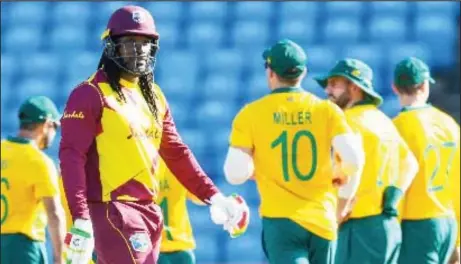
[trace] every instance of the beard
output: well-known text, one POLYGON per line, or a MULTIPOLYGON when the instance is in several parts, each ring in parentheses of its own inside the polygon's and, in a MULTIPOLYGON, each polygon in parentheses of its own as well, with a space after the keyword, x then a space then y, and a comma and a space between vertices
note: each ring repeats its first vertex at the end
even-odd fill
POLYGON ((129 70, 133 72, 139 73, 143 73, 148 71, 150 66, 149 63, 147 56, 143 56, 145 57, 140 57, 136 58, 132 57, 127 59, 124 59, 125 67, 129 70))
POLYGON ((348 90, 347 89, 344 93, 338 96, 337 97, 331 94, 328 95, 328 99, 335 103, 337 105, 342 109, 345 109, 350 102, 351 101, 351 97, 348 90))
POLYGON ((48 149, 51 145, 53 140, 54 139, 49 136, 44 136, 42 140, 40 145, 40 149, 44 150, 48 149))
POLYGON ((44 137, 41 143, 41 149, 44 150, 48 149, 50 145, 49 143, 49 139, 46 137, 44 137))

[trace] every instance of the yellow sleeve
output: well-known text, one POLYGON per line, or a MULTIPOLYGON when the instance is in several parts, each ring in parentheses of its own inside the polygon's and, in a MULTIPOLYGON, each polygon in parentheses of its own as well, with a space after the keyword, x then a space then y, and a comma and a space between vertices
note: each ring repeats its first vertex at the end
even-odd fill
POLYGON ((240 110, 240 111, 234 119, 232 126, 232 129, 230 137, 230 146, 248 148, 253 149, 253 139, 251 131, 251 114, 249 110, 248 106, 246 106, 240 110))
POLYGON ((330 138, 333 139, 335 136, 347 133, 351 133, 352 131, 349 125, 345 115, 343 111, 335 104, 329 101, 327 101, 327 103, 329 111, 329 119, 331 126, 330 134, 330 138))
POLYGON ((399 164, 397 170, 394 171, 398 177, 395 186, 400 189, 403 190, 404 185, 408 186, 408 182, 410 181, 409 177, 412 177, 414 179, 415 174, 409 174, 409 169, 407 165, 407 161, 410 155, 414 156, 406 142, 405 142, 403 138, 401 138, 398 143, 398 155, 396 155, 397 160, 394 161, 399 164))
POLYGON ((35 195, 38 199, 45 197, 51 197, 59 194, 58 175, 57 169, 52 160, 48 157, 44 157, 44 159, 37 162, 36 170, 35 195))

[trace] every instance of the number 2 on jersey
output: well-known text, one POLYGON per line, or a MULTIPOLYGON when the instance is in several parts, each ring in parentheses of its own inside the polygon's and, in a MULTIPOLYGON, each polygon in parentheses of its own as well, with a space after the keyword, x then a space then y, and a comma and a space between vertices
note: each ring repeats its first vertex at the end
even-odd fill
MULTIPOLYGON (((291 141, 291 166, 295 175, 299 180, 303 181, 307 181, 311 179, 314 175, 316 170, 317 164, 317 150, 316 141, 313 135, 310 131, 305 130, 301 130, 296 132, 291 141), (298 167, 298 145, 299 141, 303 136, 308 138, 310 140, 311 150, 312 156, 311 167, 310 171, 306 174, 301 173, 298 167)), ((285 181, 290 181, 289 172, 289 166, 288 155, 289 151, 288 147, 289 140, 287 131, 283 131, 271 144, 271 148, 275 148, 279 145, 281 145, 281 152, 282 164, 283 176, 285 181)))
POLYGON ((159 204, 162 210, 163 215, 164 219, 164 227, 166 234, 167 240, 173 240, 173 238, 169 228, 169 222, 168 207, 168 203, 167 198, 164 198, 160 204, 159 204))
POLYGON ((431 144, 427 146, 424 152, 424 158, 426 159, 430 152, 434 152, 436 160, 434 167, 430 175, 428 186, 428 192, 433 192, 441 190, 444 188, 444 184, 440 184, 436 185, 434 183, 436 178, 440 175, 440 176, 445 175, 445 184, 448 182, 449 178, 448 178, 452 163, 455 156, 456 148, 456 143, 452 142, 445 142, 440 145, 433 145, 431 144), (449 149, 450 151, 446 165, 445 170, 440 173, 439 172, 441 168, 441 152, 445 149, 449 149))
MULTIPOLYGON (((4 225, 2 224, 7 220, 8 216, 8 212, 9 206, 8 201, 6 197, 2 191, 2 194, 0 195, 2 211, 3 212, 1 216, 1 217, 0 225, 4 225)), ((8 178, 1 177, 1 184, 2 186, 5 185, 7 191, 8 190, 10 189, 9 181, 6 179, 8 178)))

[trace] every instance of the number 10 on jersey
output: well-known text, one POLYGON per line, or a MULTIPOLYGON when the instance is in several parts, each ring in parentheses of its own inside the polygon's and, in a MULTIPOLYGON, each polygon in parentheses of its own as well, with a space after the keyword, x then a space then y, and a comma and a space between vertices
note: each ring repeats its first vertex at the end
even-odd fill
POLYGON ((292 138, 289 137, 288 133, 285 129, 271 144, 271 149, 277 148, 280 144, 281 148, 282 168, 283 172, 283 176, 285 181, 290 181, 290 166, 293 171, 294 175, 301 181, 307 181, 311 179, 314 175, 316 170, 317 164, 317 147, 315 138, 311 132, 306 130, 301 130, 296 132, 292 138), (298 166, 298 162, 310 162, 306 160, 298 161, 298 149, 299 141, 302 137, 306 137, 309 140, 311 148, 312 160, 310 161, 311 165, 310 171, 304 174, 300 170, 298 166))

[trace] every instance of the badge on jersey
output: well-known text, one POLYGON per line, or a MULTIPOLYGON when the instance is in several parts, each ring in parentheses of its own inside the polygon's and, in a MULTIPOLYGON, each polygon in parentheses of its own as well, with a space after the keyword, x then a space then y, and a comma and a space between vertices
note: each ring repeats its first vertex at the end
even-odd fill
POLYGON ((133 233, 135 234, 131 235, 129 239, 131 243, 133 249, 138 252, 142 252, 144 253, 148 251, 150 242, 149 237, 147 233, 133 233))

